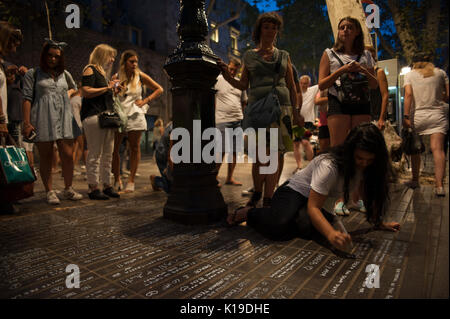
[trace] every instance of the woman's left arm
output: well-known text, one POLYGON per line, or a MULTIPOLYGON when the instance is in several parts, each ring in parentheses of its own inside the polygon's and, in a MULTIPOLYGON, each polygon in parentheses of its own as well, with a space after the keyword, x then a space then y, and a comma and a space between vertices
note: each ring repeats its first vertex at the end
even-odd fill
POLYGON ((380 69, 381 70, 378 70, 377 74, 379 85, 380 92, 382 97, 381 109, 380 114, 377 125, 378 125, 379 129, 383 129, 385 125, 386 112, 387 108, 388 100, 389 96, 388 85, 387 79, 384 70, 380 69))
POLYGON ((148 75, 142 72, 140 72, 141 82, 142 80, 143 84, 153 90, 153 92, 148 96, 144 99, 139 101, 136 101, 135 104, 140 107, 146 104, 160 96, 164 91, 162 87, 148 75))
POLYGON ((293 114, 294 122, 301 126, 305 125, 304 124, 304 120, 302 116, 300 114, 300 109, 297 113, 296 108, 301 108, 302 102, 302 96, 301 91, 297 93, 293 76, 292 65, 290 59, 290 57, 288 57, 287 68, 285 77, 286 83, 288 89, 290 94, 290 98, 293 110, 293 114))

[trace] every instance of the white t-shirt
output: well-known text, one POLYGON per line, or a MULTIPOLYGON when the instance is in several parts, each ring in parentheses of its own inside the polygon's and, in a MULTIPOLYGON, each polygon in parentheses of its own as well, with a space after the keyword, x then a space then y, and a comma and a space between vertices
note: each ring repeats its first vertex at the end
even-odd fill
POLYGON ((316 95, 318 91, 318 85, 314 85, 307 88, 307 90, 304 94, 302 91, 302 99, 303 101, 300 114, 304 117, 305 122, 310 122, 314 123, 315 121, 315 111, 314 107, 315 105, 314 100, 316 95))
POLYGON ((435 68, 433 76, 425 78, 417 70, 413 70, 405 75, 404 80, 404 86, 411 84, 413 91, 415 110, 419 110, 423 108, 429 108, 433 106, 440 107, 446 105, 443 98, 446 85, 449 83, 449 79, 445 72, 439 68, 435 68))
POLYGON ((243 119, 242 106, 242 102, 247 99, 245 91, 240 90, 235 88, 224 79, 222 75, 219 75, 216 82, 215 89, 217 90, 215 99, 216 103, 215 114, 216 124, 221 123, 238 121, 243 119))
MULTIPOLYGON (((370 52, 365 49, 359 60, 359 62, 363 67, 367 68, 371 68, 375 66, 375 62, 370 52)), ((324 51, 327 53, 330 63, 330 74, 331 74, 338 70, 342 66, 336 57, 332 54, 331 49, 328 48, 324 51)), ((345 64, 349 63, 358 58, 358 55, 350 55, 339 52, 333 50, 338 56, 342 61, 345 64)), ((335 96, 338 95, 333 84, 329 89, 329 93, 335 96)), ((340 80, 338 78, 335 83, 340 86, 340 80)))
MULTIPOLYGON (((327 198, 323 206, 323 208, 329 212, 332 212, 336 199, 343 198, 344 192, 344 180, 343 176, 340 176, 337 167, 331 159, 327 158, 327 154, 323 154, 316 157, 303 169, 299 171, 290 178, 287 186, 300 193, 305 197, 309 197, 310 190, 312 189, 319 194, 327 196, 327 198)), ((351 191, 359 186, 362 175, 360 171, 357 171, 355 177, 351 180, 349 190, 351 191)))
POLYGON ((0 67, 0 95, 2 104, 3 114, 5 115, 6 119, 6 123, 8 123, 7 101, 7 82, 6 75, 2 67, 0 67))

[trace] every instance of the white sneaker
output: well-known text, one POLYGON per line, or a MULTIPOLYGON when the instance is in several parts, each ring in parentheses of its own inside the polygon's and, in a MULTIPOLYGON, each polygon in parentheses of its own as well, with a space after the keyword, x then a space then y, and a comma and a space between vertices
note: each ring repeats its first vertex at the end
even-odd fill
POLYGON ((73 187, 72 186, 68 188, 70 189, 65 190, 67 189, 64 190, 62 195, 64 199, 75 200, 81 200, 83 197, 83 195, 74 191, 73 187))
POLYGON ((47 200, 48 204, 55 205, 61 204, 60 203, 60 201, 56 194, 57 193, 53 190, 52 190, 48 192, 47 193, 47 200))

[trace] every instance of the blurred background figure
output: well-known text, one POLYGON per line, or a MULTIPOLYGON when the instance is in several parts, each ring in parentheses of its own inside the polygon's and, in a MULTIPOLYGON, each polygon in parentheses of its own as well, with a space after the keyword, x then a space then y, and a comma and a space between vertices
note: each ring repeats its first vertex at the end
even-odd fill
MULTIPOLYGON (((405 91, 404 104, 404 127, 407 128, 413 127, 419 135, 430 135, 430 145, 434 160, 435 180, 435 194, 438 196, 445 196, 443 185, 445 170, 444 138, 449 128, 449 107, 448 103, 449 95, 449 80, 446 74, 443 70, 436 68, 432 62, 431 54, 420 53, 413 56, 413 62, 412 71, 405 75, 404 84, 405 91)), ((420 186, 419 182, 420 164, 420 154, 411 155, 412 169, 412 179, 407 185, 412 188, 416 188, 420 186)))

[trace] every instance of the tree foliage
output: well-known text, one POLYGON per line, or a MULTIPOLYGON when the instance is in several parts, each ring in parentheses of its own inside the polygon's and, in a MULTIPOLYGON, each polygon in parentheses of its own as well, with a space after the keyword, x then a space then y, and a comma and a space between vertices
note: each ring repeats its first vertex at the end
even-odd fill
POLYGON ((307 0, 277 0, 277 4, 280 9, 284 22, 284 26, 280 41, 277 47, 287 50, 290 54, 292 62, 297 68, 299 75, 305 74, 309 74, 312 78, 313 83, 317 83, 319 63, 324 49, 333 45, 333 36, 331 27, 326 10, 325 0, 317 0, 313 1, 307 0))

